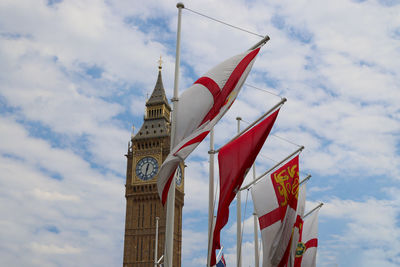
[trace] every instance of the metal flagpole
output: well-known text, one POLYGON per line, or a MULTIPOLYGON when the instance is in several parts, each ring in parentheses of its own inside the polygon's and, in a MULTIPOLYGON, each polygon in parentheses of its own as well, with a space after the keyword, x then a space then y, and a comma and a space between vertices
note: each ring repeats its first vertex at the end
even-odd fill
POLYGON ((318 205, 306 214, 303 216, 303 220, 308 216, 314 212, 316 210, 324 205, 324 203, 321 203, 318 205))
POLYGON ((304 179, 300 181, 299 186, 300 186, 304 183, 306 182, 312 177, 311 174, 308 174, 304 179))
POLYGON ((296 154, 300 152, 304 149, 304 146, 302 146, 295 151, 289 155, 284 159, 279 162, 272 167, 257 178, 245 186, 241 188, 240 187, 240 191, 246 190, 247 189, 251 186, 257 182, 266 175, 273 170, 279 166, 287 160, 296 154))
POLYGON ((158 229, 159 217, 156 217, 156 228, 155 241, 154 258, 154 263, 155 267, 157 267, 158 255, 158 229))
POLYGON ((207 236, 209 237, 208 244, 208 249, 207 266, 210 266, 211 254, 212 245, 213 239, 213 234, 214 202, 214 152, 213 154, 214 146, 214 129, 212 128, 210 132, 210 136, 209 167, 209 209, 208 214, 209 218, 208 231, 209 235, 207 236))
POLYGON ((249 49, 250 50, 256 49, 258 47, 262 45, 263 45, 270 40, 270 38, 267 34, 265 37, 249 49))
MULTIPOLYGON (((175 195, 175 178, 173 178, 169 189, 167 203, 166 225, 165 238, 165 262, 165 267, 173 267, 173 246, 174 224, 175 195)), ((174 142, 174 138, 176 127, 176 122, 178 95, 179 77, 180 55, 180 46, 181 24, 181 14, 184 7, 183 3, 177 3, 178 13, 177 37, 176 50, 175 74, 174 85, 174 94, 172 99, 173 105, 172 119, 171 128, 171 151, 173 148, 174 142)))
MULTIPOLYGON (((257 215, 255 211, 255 209, 253 214, 254 222, 254 233, 255 255, 255 267, 259 267, 259 263, 258 246, 258 228, 257 219, 257 215)), ((255 164, 253 164, 253 180, 257 179, 256 178, 256 175, 255 164)))
MULTIPOLYGON (((237 237, 237 267, 241 267, 241 193, 240 189, 237 193, 237 237)), ((237 122, 237 129, 238 135, 240 132, 240 121, 242 118, 240 117, 238 117, 236 118, 237 122)))

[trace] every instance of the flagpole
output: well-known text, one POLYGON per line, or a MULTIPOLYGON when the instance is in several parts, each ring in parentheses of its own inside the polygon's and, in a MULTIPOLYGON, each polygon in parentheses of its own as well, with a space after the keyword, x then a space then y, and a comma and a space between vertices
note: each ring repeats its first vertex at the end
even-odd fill
MULTIPOLYGON (((262 115, 256 120, 243 130, 240 132, 229 141, 225 144, 227 144, 233 141, 243 134, 245 132, 256 124, 271 113, 276 109, 285 103, 287 100, 286 98, 282 98, 280 102, 279 102, 268 111, 262 115)), ((214 153, 218 153, 222 147, 214 151, 214 153)))
POLYGON ((214 146, 214 129, 213 127, 210 131, 210 141, 209 162, 209 207, 208 214, 209 218, 208 227, 208 234, 209 232, 208 239, 209 237, 208 243, 208 247, 207 266, 210 266, 211 256, 211 252, 213 239, 213 235, 212 231, 213 227, 214 209, 214 152, 213 154, 214 146))
POLYGON ((154 266, 157 267, 158 253, 158 231, 159 221, 159 217, 156 217, 156 228, 155 241, 154 258, 154 266))
POLYGON ((221 246, 221 248, 218 253, 216 257, 216 259, 219 259, 220 255, 221 256, 223 248, 225 247, 223 246, 221 246))
POLYGON ((309 174, 299 183, 299 187, 300 186, 304 183, 308 181, 311 177, 311 175, 309 174))
MULTIPOLYGON (((237 196, 237 267, 241 267, 241 192, 240 189, 237 193, 236 198, 237 196)), ((242 118, 240 117, 238 117, 236 118, 237 122, 237 129, 238 135, 240 132, 240 122, 242 118)))
POLYGON ((295 151, 289 155, 284 159, 276 164, 272 167, 257 178, 245 186, 240 189, 240 191, 246 190, 247 189, 251 186, 257 182, 266 175, 273 170, 279 166, 290 158, 296 154, 300 152, 304 149, 304 146, 302 146, 295 151))
MULTIPOLYGON (((175 197, 175 176, 171 183, 168 194, 167 205, 166 223, 165 238, 165 262, 165 267, 173 267, 173 246, 174 224, 175 197)), ((180 46, 181 24, 181 14, 184 7, 183 3, 178 3, 176 6, 178 9, 177 42, 176 45, 176 59, 175 66, 174 89, 174 94, 172 99, 173 105, 172 119, 171 126, 171 137, 170 148, 172 151, 174 144, 174 137, 176 129, 176 121, 178 98, 179 75, 180 57, 180 46)))
MULTIPOLYGON (((254 208, 253 216, 254 222, 254 233, 255 255, 255 267, 259 267, 259 263, 258 246, 258 232, 257 215, 254 208)), ((256 178, 256 175, 255 162, 253 165, 253 180, 257 179, 256 178)))
POLYGON ((258 47, 263 45, 270 40, 270 38, 267 34, 263 39, 250 48, 249 50, 252 50, 258 48, 258 47))
POLYGON ((308 216, 314 212, 316 210, 324 205, 324 203, 321 203, 318 205, 306 214, 303 216, 303 220, 308 216))

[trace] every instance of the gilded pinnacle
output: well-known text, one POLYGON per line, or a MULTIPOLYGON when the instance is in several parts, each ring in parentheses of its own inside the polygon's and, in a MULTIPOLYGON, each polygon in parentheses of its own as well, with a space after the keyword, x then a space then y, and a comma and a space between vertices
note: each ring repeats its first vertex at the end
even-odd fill
POLYGON ((158 60, 159 66, 158 68, 161 70, 162 69, 162 65, 163 61, 162 62, 162 57, 160 54, 160 59, 158 60))

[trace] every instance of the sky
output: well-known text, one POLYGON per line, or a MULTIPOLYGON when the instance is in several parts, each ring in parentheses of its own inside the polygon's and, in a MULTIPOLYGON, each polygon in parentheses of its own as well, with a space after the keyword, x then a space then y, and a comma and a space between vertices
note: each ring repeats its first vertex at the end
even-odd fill
MULTIPOLYGON (((159 56, 163 61, 163 81, 168 99, 172 97, 175 58, 177 10, 175 1, 99 0, 1 0, 0 9, 0 266, 122 266, 125 205, 126 154, 133 124, 138 129, 142 124, 146 97, 152 92, 157 78, 159 56)), ((400 2, 395 0, 344 0, 206 1, 184 1, 185 7, 261 35, 268 35, 272 38, 262 49, 244 86, 232 108, 215 128, 215 147, 221 147, 237 130, 236 117, 241 116, 243 128, 280 100, 275 94, 288 99, 281 111, 274 127, 256 162, 256 173, 260 174, 303 144, 305 149, 300 156, 301 178, 311 173, 312 177, 308 183, 306 211, 323 202, 319 217, 319 244, 317 267, 375 266, 400 267, 400 2)), ((183 92, 200 76, 218 63, 251 47, 260 37, 218 23, 184 9, 182 16, 181 66, 179 91, 183 92)), ((185 205, 183 209, 183 267, 205 266, 207 242, 208 186, 208 138, 186 160, 185 181, 185 205)), ((250 195, 242 194, 242 215, 244 220, 243 267, 254 266, 253 205, 250 195)), ((235 266, 236 240, 236 201, 231 204, 230 218, 221 238, 228 266, 235 266)), ((249 174, 244 183, 252 181, 249 174)))

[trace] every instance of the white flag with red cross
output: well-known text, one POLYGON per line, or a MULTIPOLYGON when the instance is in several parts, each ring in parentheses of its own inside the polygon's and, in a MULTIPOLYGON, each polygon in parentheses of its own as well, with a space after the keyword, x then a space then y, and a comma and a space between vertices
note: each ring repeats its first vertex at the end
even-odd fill
POLYGON ((295 258, 294 267, 316 267, 316 259, 318 243, 318 216, 319 208, 317 210, 311 213, 305 220, 302 228, 300 232, 300 237, 297 245, 295 258))
POLYGON ((303 218, 305 209, 306 193, 307 184, 305 183, 300 186, 298 201, 297 210, 296 221, 293 227, 293 231, 291 245, 289 258, 287 267, 292 267, 294 266, 295 256, 298 240, 299 242, 300 234, 301 230, 304 224, 303 218))
POLYGON ((179 162, 187 158, 190 153, 195 149, 208 134, 214 125, 218 122, 231 106, 245 81, 253 65, 260 48, 258 47, 228 59, 210 70, 200 78, 189 88, 182 93, 176 106, 176 129, 172 143, 172 150, 160 168, 157 181, 158 191, 163 204, 165 204, 172 179, 179 162))
POLYGON ((258 217, 262 239, 263 249, 263 267, 281 267, 286 266, 289 257, 292 229, 295 221, 298 197, 299 183, 299 164, 298 155, 274 172, 272 173, 270 177, 266 177, 252 187, 252 196, 256 213, 258 217))

